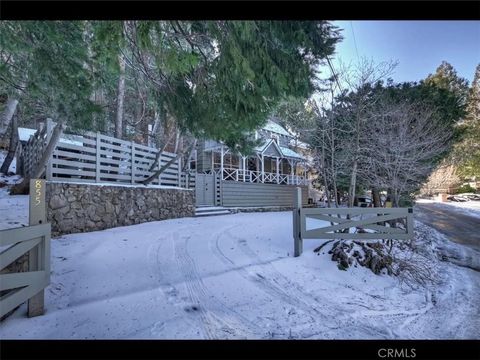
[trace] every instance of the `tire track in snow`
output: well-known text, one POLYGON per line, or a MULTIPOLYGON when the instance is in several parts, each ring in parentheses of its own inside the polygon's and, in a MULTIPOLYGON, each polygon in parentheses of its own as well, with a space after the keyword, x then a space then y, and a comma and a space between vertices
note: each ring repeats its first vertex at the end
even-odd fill
POLYGON ((342 316, 344 312, 340 311, 336 308, 322 302, 316 297, 309 293, 305 292, 303 288, 296 284, 276 269, 271 263, 267 263, 258 256, 248 244, 247 240, 231 234, 227 229, 226 234, 236 240, 239 247, 242 252, 256 263, 262 263, 262 275, 267 274, 263 277, 268 281, 270 278, 277 288, 286 293, 283 289, 287 289, 289 295, 295 303, 300 303, 307 307, 311 307, 316 313, 320 313, 315 307, 319 307, 329 311, 329 313, 338 318, 342 316))
MULTIPOLYGON (((321 319, 323 328, 324 326, 331 330, 339 328, 338 323, 339 319, 333 316, 329 317, 318 310, 310 304, 307 303, 302 299, 287 292, 278 285, 271 282, 265 277, 258 273, 254 275, 244 268, 240 268, 236 271, 241 277, 257 286, 261 290, 275 299, 279 299, 293 308, 304 312, 310 319, 309 323, 315 323, 321 319), (330 322, 334 318, 337 323, 331 326, 326 325, 325 321, 330 322)), ((215 244, 210 244, 212 252, 215 255, 226 265, 235 267, 238 265, 221 250, 219 244, 221 237, 227 234, 233 237, 229 231, 240 225, 236 225, 215 235, 215 244)))
POLYGON ((232 315, 233 311, 222 303, 218 301, 214 301, 222 308, 222 315, 213 312, 205 309, 214 296, 209 292, 200 275, 197 267, 194 261, 188 252, 187 247, 189 236, 183 237, 179 239, 178 233, 174 233, 175 256, 178 264, 185 277, 185 284, 193 304, 198 304, 198 309, 206 327, 205 328, 208 335, 212 338, 238 337, 245 338, 252 332, 245 328, 244 322, 249 322, 249 328, 256 327, 253 323, 244 318, 240 321, 232 315))
MULTIPOLYGON (((222 319, 210 312, 220 327, 224 329, 224 334, 235 334, 239 337, 257 338, 265 335, 265 329, 252 322, 248 319, 234 310, 225 303, 212 294, 203 283, 196 267, 195 263, 189 254, 186 245, 186 239, 181 243, 177 232, 168 234, 167 238, 171 239, 173 247, 172 260, 168 262, 168 258, 165 258, 167 239, 164 237, 158 246, 152 246, 148 253, 154 258, 149 261, 154 265, 153 273, 158 274, 158 281, 163 283, 160 288, 169 302, 174 305, 179 305, 179 300, 184 306, 196 304, 202 301, 206 304, 210 304, 217 308, 219 308, 223 315, 222 319), (183 300, 178 299, 179 290, 170 282, 166 281, 168 274, 163 270, 164 268, 173 269, 180 269, 182 274, 183 279, 180 283, 192 282, 196 283, 200 282, 200 290, 196 296, 189 291, 190 287, 186 284, 188 298, 183 300), (182 253, 187 256, 179 256, 182 253), (223 320, 226 318, 230 320, 223 320)), ((188 229, 188 226, 179 230, 188 229)))
POLYGON ((295 309, 299 309, 305 313, 310 317, 310 321, 297 324, 297 327, 303 328, 306 323, 315 324, 320 322, 322 327, 326 328, 326 331, 318 333, 318 330, 311 334, 301 337, 310 337, 314 335, 324 337, 333 331, 338 330, 342 335, 342 329, 348 329, 353 326, 367 334, 373 337, 379 338, 383 337, 388 338, 389 333, 386 333, 384 329, 379 329, 375 326, 361 324, 357 322, 348 309, 341 311, 326 304, 319 302, 316 298, 302 290, 297 285, 293 283, 270 264, 266 263, 247 245, 246 240, 234 236, 230 231, 241 225, 235 225, 216 234, 215 239, 215 245, 210 244, 213 255, 214 254, 227 265, 237 267, 237 264, 222 251, 219 244, 222 236, 227 235, 236 240, 242 252, 248 257, 258 263, 262 263, 262 270, 266 269, 271 274, 272 281, 262 274, 256 273, 256 276, 244 268, 239 268, 238 273, 245 279, 252 282, 263 291, 276 299, 280 299, 295 309), (320 311, 315 307, 320 306, 324 311, 320 311), (312 300, 305 302, 305 298, 312 300), (283 290, 288 288, 290 292, 283 290), (301 296, 294 294, 299 293, 301 296))

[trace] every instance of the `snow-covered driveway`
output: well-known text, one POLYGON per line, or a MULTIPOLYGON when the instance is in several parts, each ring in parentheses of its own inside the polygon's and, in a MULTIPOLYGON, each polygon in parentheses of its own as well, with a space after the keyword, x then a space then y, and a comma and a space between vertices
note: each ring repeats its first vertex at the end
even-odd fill
POLYGON ((0 338, 85 338, 240 339, 284 339, 289 338, 320 339, 447 338, 478 338, 478 309, 474 299, 479 299, 478 272, 444 263, 444 284, 435 289, 415 291, 401 288, 395 278, 374 275, 364 268, 353 268, 340 272, 327 253, 318 255, 312 252, 322 241, 306 240, 302 257, 292 258, 292 212, 267 213, 243 213, 224 216, 167 220, 89 233, 67 235, 52 241, 52 282, 46 290, 46 315, 29 319, 25 317, 25 305, 0 325, 0 338))

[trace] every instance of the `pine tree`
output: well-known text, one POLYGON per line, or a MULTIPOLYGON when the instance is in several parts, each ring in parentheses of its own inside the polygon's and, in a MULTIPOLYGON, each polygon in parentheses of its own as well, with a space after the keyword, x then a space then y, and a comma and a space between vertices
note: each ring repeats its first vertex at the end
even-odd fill
MULTIPOLYGON (((98 110, 87 98, 91 90, 91 80, 86 64, 88 60, 83 38, 84 23, 77 21, 32 21, 21 21, 13 22, 5 21, 0 23, 0 52, 2 61, 0 65, 0 92, 8 97, 7 107, 2 115, 2 128, 8 127, 17 108, 22 107, 22 119, 44 119, 49 117, 59 122, 68 123, 72 128, 88 128, 92 113, 98 110)), ((16 141, 16 137, 12 133, 11 142, 16 141)))
POLYGON ((463 124, 462 124, 463 136, 459 143, 455 147, 453 153, 453 157, 456 161, 459 175, 466 177, 480 177, 480 63, 476 68, 473 82, 468 95, 466 110, 466 115, 463 124))

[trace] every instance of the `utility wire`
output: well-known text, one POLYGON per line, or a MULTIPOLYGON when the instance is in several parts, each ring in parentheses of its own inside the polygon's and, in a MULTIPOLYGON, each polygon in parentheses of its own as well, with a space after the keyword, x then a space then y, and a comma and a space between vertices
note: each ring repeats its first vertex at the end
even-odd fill
POLYGON ((352 21, 350 21, 350 25, 351 25, 352 32, 354 43, 355 48, 357 57, 358 60, 359 58, 359 57, 356 41, 353 25, 352 21))
POLYGON ((337 74, 336 74, 332 64, 328 56, 326 56, 327 62, 329 66, 335 81, 337 85, 340 92, 341 93, 342 91, 338 78, 337 74))

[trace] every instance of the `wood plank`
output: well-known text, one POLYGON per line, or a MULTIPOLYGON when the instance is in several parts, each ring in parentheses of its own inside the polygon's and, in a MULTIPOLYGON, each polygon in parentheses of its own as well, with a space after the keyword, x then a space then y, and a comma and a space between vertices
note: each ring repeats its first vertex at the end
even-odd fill
POLYGON ((42 282, 46 276, 45 271, 41 270, 42 271, 34 271, 14 273, 2 274, 0 276, 0 291, 12 289, 25 286, 31 285, 42 282))
POLYGON ((331 226, 324 227, 316 230, 327 232, 341 230, 348 228, 361 226, 369 224, 373 224, 377 222, 380 222, 387 221, 396 219, 400 216, 393 214, 389 214, 391 215, 385 215, 367 219, 361 220, 353 220, 339 224, 331 226))
POLYGON ((348 214, 355 215, 374 214, 381 213, 386 215, 391 214, 406 216, 408 213, 408 208, 382 208, 380 211, 379 208, 303 208, 302 211, 304 215, 313 214, 339 214, 344 215, 348 214))
POLYGON ((61 174, 73 176, 87 176, 91 177, 91 176, 95 177, 95 170, 76 170, 70 169, 56 168, 56 167, 52 169, 52 178, 55 177, 55 174, 61 174))
POLYGON ((91 184, 95 182, 95 178, 92 177, 92 179, 84 179, 76 177, 65 177, 53 176, 51 181, 55 181, 69 183, 77 183, 75 182, 87 183, 91 184))
POLYGON ((31 249, 35 246, 39 244, 44 238, 40 237, 36 238, 17 243, 5 250, 0 253, 0 270, 2 270, 14 261, 31 249))
POLYGON ((4 315, 36 294, 47 286, 48 286, 48 279, 44 279, 44 280, 40 282, 16 291, 14 291, 3 296, 0 301, 0 316, 4 316, 4 315))
POLYGON ((95 154, 96 150, 94 147, 88 147, 71 144, 63 143, 57 145, 56 149, 64 151, 77 151, 80 153, 86 153, 95 154))
POLYGON ((0 246, 4 246, 12 244, 19 242, 28 241, 31 239, 41 237, 50 232, 50 226, 49 222, 44 224, 41 224, 24 227, 0 230, 0 246))
POLYGON ((95 163, 82 162, 70 160, 65 160, 53 158, 51 161, 53 166, 54 165, 63 165, 78 168, 82 168, 95 169, 96 165, 95 163))
POLYGON ((97 156, 85 154, 80 154, 61 150, 55 149, 53 154, 54 158, 57 157, 65 157, 73 159, 74 161, 83 160, 95 161, 97 156))
POLYGON ((107 143, 115 143, 120 145, 124 145, 128 147, 130 146, 130 142, 125 140, 123 140, 116 138, 100 134, 100 138, 102 141, 102 146, 107 143))
POLYGON ((101 171, 100 176, 100 181, 107 181, 104 179, 126 180, 131 180, 131 175, 122 175, 114 174, 102 173, 101 171))
POLYGON ((372 233, 327 233, 319 231, 321 229, 316 229, 312 230, 309 230, 302 232, 302 238, 307 239, 361 239, 365 240, 372 239, 396 239, 400 240, 407 239, 411 239, 413 235, 404 233, 405 234, 394 234, 372 233))

